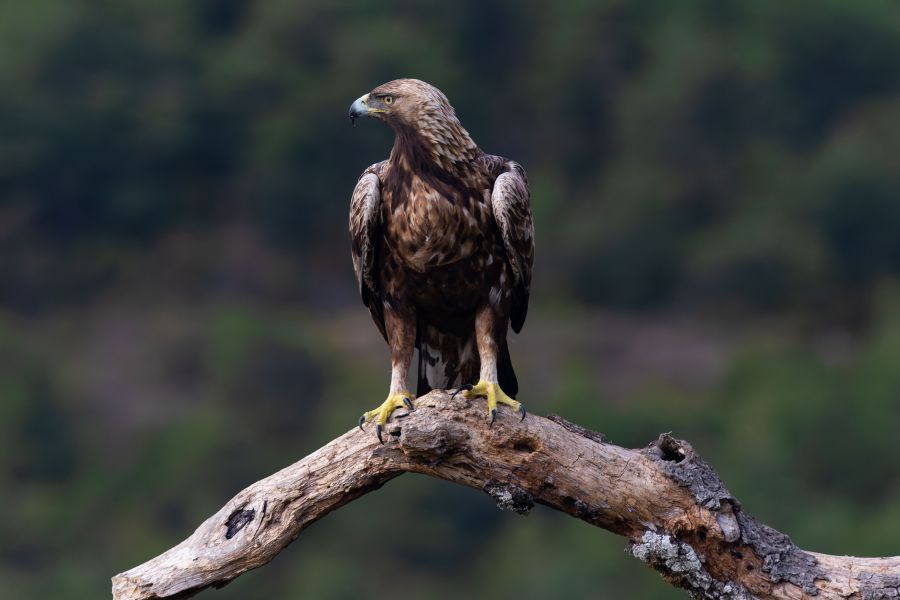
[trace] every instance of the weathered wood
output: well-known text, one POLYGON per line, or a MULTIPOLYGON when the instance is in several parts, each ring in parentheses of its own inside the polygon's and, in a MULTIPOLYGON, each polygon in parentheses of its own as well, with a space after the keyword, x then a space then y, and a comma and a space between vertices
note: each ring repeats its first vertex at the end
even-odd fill
POLYGON ((112 578, 114 600, 187 597, 209 586, 221 586, 245 572, 268 562, 314 521, 405 472, 423 473, 490 493, 500 508, 526 513, 538 502, 628 538, 631 552, 695 598, 897 598, 900 587, 900 558, 868 558, 840 557, 801 551, 788 537, 760 523, 742 511, 717 474, 684 442, 663 434, 645 449, 627 449, 603 442, 599 435, 557 417, 545 418, 529 415, 523 422, 503 409, 492 429, 486 426, 483 401, 468 400, 437 391, 417 400, 415 411, 404 418, 396 417, 388 424, 386 445, 380 445, 372 433, 354 429, 296 463, 246 488, 206 521, 187 539, 158 557, 112 578))

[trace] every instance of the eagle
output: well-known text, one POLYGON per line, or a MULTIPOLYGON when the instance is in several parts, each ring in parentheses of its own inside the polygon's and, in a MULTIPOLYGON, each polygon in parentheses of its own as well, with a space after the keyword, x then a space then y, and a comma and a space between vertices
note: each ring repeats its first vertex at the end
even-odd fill
POLYGON ((525 418, 525 408, 515 399, 519 388, 507 344, 508 326, 520 333, 527 316, 534 254, 533 222, 526 173, 516 161, 484 153, 466 132, 444 92, 418 79, 398 79, 379 86, 355 100, 348 111, 351 123, 368 116, 385 122, 396 136, 388 159, 365 168, 352 193, 349 220, 352 261, 362 300, 391 351, 391 379, 388 397, 380 406, 361 415, 359 427, 375 419, 377 439, 395 408, 415 409, 406 384, 415 349, 418 353, 417 397, 435 389, 456 389, 468 398, 485 397, 491 426, 497 418, 497 405, 506 405, 525 418))

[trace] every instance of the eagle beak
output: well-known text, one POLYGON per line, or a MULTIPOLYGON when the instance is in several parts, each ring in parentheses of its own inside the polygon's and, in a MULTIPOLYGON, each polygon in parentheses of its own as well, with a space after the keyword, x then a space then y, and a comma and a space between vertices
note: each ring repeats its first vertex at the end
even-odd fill
POLYGON ((369 112, 368 102, 369 94, 365 94, 353 102, 349 110, 349 117, 351 124, 355 126, 355 119, 368 116, 369 112))

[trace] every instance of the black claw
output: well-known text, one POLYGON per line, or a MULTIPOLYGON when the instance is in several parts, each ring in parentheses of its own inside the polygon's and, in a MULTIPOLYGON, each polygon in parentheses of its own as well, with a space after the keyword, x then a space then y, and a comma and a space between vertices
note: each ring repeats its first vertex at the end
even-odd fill
POLYGON ((358 423, 359 429, 364 432, 363 425, 365 422, 365 414, 364 414, 360 416, 358 423))
POLYGON ((490 422, 489 427, 492 427, 496 418, 497 410, 496 408, 495 408, 491 410, 491 418, 490 422))
POLYGON ((520 422, 525 420, 526 414, 527 414, 524 405, 520 405, 519 412, 521 413, 521 417, 520 422))
POLYGON ((473 389, 474 386, 471 384, 465 384, 461 386, 451 395, 451 399, 455 398, 455 396, 461 392, 465 391, 469 391, 473 389))
POLYGON ((376 434, 379 441, 382 445, 384 444, 384 440, 382 438, 382 425, 377 423, 376 428, 376 434))
POLYGON ((411 412, 415 410, 412 403, 408 397, 403 397, 403 401, 408 410, 411 412))

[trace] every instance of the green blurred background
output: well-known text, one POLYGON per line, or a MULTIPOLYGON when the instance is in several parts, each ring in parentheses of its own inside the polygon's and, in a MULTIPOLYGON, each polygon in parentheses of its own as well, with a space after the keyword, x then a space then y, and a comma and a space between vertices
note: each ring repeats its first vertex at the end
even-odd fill
MULTIPOLYGON (((485 150, 520 160, 529 171, 537 232, 537 259, 529 323, 511 343, 525 404, 534 413, 557 412, 624 445, 643 446, 663 430, 688 439, 715 466, 748 512, 791 535, 804 548, 839 554, 900 555, 900 63, 900 4, 895 1, 650 1, 337 3, 326 0, 34 0, 3 3, 0 12, 0 495, 0 597, 98 599, 109 595, 109 577, 176 544, 241 488, 304 455, 353 426, 359 414, 383 400, 389 383, 389 355, 355 290, 346 225, 350 192, 362 168, 387 156, 392 134, 377 122, 350 128, 345 115, 351 101, 383 81, 402 76, 426 79, 446 91, 470 133, 485 150)), ((400 597, 681 598, 653 572, 623 552, 624 540, 538 506, 527 518, 498 512, 483 493, 406 475, 316 524, 271 564, 205 596, 222 599, 400 597)))

